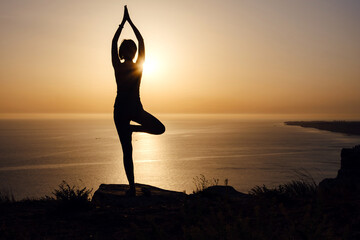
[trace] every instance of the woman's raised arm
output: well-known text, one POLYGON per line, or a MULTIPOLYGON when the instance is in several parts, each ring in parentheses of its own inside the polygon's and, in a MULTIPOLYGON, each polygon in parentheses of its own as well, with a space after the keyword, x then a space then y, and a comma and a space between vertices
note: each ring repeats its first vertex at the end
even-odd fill
POLYGON ((125 11, 124 16, 129 23, 133 30, 138 41, 138 46, 139 44, 137 63, 139 64, 143 64, 145 60, 145 49, 144 42, 143 38, 141 34, 130 18, 126 5, 125 7, 125 11))
POLYGON ((112 56, 112 64, 114 68, 115 68, 121 64, 118 54, 118 48, 117 44, 122 30, 126 21, 126 16, 125 12, 127 12, 126 6, 125 6, 123 19, 116 32, 112 40, 111 54, 112 56))

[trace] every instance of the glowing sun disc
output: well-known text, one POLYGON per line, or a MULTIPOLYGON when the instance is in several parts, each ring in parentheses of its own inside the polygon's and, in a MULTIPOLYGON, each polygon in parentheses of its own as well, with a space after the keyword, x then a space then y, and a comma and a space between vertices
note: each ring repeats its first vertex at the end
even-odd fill
POLYGON ((151 59, 146 59, 145 63, 143 65, 143 70, 144 74, 149 74, 151 75, 156 72, 157 66, 156 67, 156 62, 151 59))

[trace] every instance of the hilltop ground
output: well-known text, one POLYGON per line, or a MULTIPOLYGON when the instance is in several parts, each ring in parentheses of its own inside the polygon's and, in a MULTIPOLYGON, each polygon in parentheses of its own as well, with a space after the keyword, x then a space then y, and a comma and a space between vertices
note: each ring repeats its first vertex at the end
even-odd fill
POLYGON ((123 196, 119 204, 108 202, 96 203, 74 197, 70 200, 58 199, 26 200, 18 202, 4 201, 0 204, 0 239, 360 239, 360 193, 352 188, 345 188, 341 191, 323 191, 311 182, 295 181, 272 190, 262 187, 255 188, 250 195, 238 193, 230 187, 224 186, 211 187, 200 192, 185 196, 157 201, 152 201, 153 196, 145 191, 144 195, 136 198, 123 196))

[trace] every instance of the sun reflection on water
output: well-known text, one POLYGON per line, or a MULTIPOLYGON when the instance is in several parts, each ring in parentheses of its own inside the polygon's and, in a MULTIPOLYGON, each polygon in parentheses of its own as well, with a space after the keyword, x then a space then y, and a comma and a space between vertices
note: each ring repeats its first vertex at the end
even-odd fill
POLYGON ((160 176, 168 175, 166 166, 166 162, 161 157, 161 150, 164 146, 162 140, 157 136, 150 135, 142 133, 135 133, 133 140, 133 148, 136 149, 133 154, 134 162, 134 169, 136 178, 136 182, 140 182, 150 184, 158 182, 160 176))

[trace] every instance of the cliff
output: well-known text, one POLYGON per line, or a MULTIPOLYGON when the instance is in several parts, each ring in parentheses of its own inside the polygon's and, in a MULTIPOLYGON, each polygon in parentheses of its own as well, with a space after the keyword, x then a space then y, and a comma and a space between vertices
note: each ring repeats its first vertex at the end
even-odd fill
POLYGON ((358 193, 360 192, 360 144, 352 148, 343 148, 341 152, 341 167, 338 172, 336 178, 330 179, 325 179, 319 183, 319 191, 324 193, 329 192, 336 194, 347 192, 347 194, 358 193))

